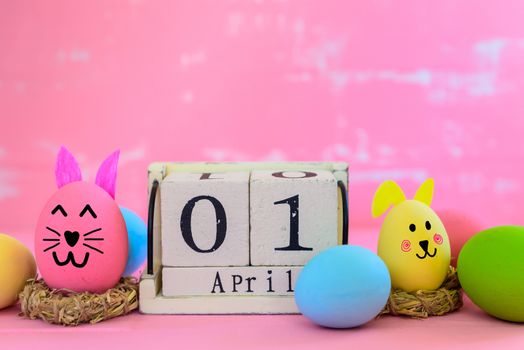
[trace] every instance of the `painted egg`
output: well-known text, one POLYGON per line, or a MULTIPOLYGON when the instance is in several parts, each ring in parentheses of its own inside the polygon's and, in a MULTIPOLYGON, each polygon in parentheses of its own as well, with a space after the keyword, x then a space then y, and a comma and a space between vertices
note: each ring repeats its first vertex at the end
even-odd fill
POLYGON ((500 319, 516 322, 524 322, 524 261, 523 257, 524 245, 524 227, 512 226, 501 226, 485 230, 472 237, 463 247, 459 255, 457 269, 460 282, 464 290, 472 301, 487 313, 500 319))
POLYGON ((70 183, 60 188, 51 198, 44 207, 37 224, 35 236, 35 252, 37 264, 41 274, 46 283, 52 288, 72 290, 78 292, 88 291, 95 293, 101 293, 117 284, 126 266, 128 250, 128 242, 125 222, 118 206, 112 197, 102 188, 94 184, 79 181, 70 183))
POLYGON ((448 210, 444 211, 439 211, 438 214, 442 221, 446 229, 449 239, 451 251, 451 259, 450 264, 456 268, 457 259, 460 252, 467 240, 483 229, 482 225, 472 217, 460 212, 448 210))
POLYGON ((130 276, 139 269, 140 266, 145 262, 147 254, 147 227, 143 220, 134 212, 124 207, 120 207, 121 212, 125 221, 128 235, 128 260, 123 276, 130 276))
POLYGON ((400 186, 392 180, 383 181, 375 193, 372 204, 372 217, 379 217, 392 207, 382 224, 378 242, 377 253, 386 264, 389 270, 393 287, 410 292, 420 290, 434 290, 440 287, 447 275, 450 262, 450 244, 444 225, 438 216, 430 207, 433 198, 434 180, 430 178, 421 183, 412 200, 408 200, 400 186))
POLYGON ((337 246, 322 252, 310 260, 304 267, 297 280, 295 288, 295 301, 302 314, 315 323, 322 326, 334 328, 349 328, 359 326, 366 323, 375 318, 385 305, 390 294, 391 284, 389 272, 383 261, 376 255, 367 249, 357 246, 337 246))
POLYGON ((27 247, 13 237, 4 234, 0 234, 0 309, 10 306, 17 301, 18 295, 22 290, 27 280, 36 276, 36 266, 33 256, 27 247))
POLYGON ((428 205, 416 200, 405 200, 392 208, 382 225, 377 248, 378 255, 384 260, 390 272, 393 287, 407 291, 426 290, 434 290, 440 287, 446 276, 449 268, 450 258, 450 246, 446 231, 442 222, 434 211, 428 205))

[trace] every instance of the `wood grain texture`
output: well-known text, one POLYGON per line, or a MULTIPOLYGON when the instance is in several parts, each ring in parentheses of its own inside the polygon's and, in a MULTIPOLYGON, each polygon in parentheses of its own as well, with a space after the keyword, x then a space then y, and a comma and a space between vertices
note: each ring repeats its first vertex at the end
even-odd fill
POLYGON ((316 171, 307 172, 295 171, 283 172, 278 169, 266 171, 252 171, 250 184, 251 260, 251 265, 303 265, 313 256, 319 252, 338 243, 338 198, 336 180, 330 171, 316 171), (292 221, 296 221, 297 241, 292 245, 293 237, 292 221), (288 204, 281 202, 291 198, 294 204, 288 204), (284 248, 294 246, 298 246, 288 250, 284 248), (280 173, 281 177, 274 176, 280 173))
POLYGON ((189 296, 254 296, 258 295, 267 296, 293 296, 295 282, 302 268, 295 266, 248 266, 244 267, 206 267, 202 268, 180 267, 163 267, 162 295, 166 297, 189 296))
POLYGON ((200 173, 172 173, 163 180, 161 186, 162 254, 162 261, 164 266, 240 266, 249 264, 249 172, 207 173, 200 173))

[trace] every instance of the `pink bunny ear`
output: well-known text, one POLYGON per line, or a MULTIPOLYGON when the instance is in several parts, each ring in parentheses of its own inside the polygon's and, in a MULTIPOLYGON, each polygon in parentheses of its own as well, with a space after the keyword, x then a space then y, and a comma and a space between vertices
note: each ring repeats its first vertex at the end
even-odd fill
POLYGON ((98 170, 95 182, 98 186, 102 187, 111 197, 115 198, 116 179, 117 173, 117 167, 119 156, 119 150, 117 150, 108 157, 101 165, 98 170))
POLYGON ((63 146, 61 146, 57 156, 55 171, 55 175, 57 187, 60 188, 63 186, 72 182, 81 181, 82 179, 81 171, 77 161, 71 153, 63 146))

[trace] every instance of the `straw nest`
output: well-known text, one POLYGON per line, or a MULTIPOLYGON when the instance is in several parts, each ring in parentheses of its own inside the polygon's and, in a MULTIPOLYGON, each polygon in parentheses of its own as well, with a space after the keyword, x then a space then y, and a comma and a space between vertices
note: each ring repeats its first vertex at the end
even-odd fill
POLYGON ((380 315, 388 314, 396 316, 399 315, 409 316, 415 318, 426 318, 430 316, 441 316, 459 309, 463 306, 461 288, 456 271, 453 267, 450 266, 447 277, 439 289, 435 290, 420 290, 412 292, 406 292, 400 289, 393 289, 387 303, 380 315))
POLYGON ((25 316, 31 319, 39 318, 48 323, 69 326, 75 326, 85 322, 93 324, 129 313, 138 308, 138 285, 135 279, 127 277, 121 279, 119 284, 102 294, 95 294, 87 292, 77 293, 67 290, 50 289, 42 279, 38 280, 32 279, 28 280, 23 290, 19 295, 21 310, 20 316, 25 316))

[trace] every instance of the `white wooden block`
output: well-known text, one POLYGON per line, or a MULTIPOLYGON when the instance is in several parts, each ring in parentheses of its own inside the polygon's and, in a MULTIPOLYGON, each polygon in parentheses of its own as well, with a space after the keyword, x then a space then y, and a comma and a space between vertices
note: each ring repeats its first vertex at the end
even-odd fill
POLYGON ((164 179, 161 185, 162 258, 163 266, 240 266, 249 264, 249 172, 230 172, 228 173, 173 173, 164 179))
POLYGON ((332 172, 324 170, 309 170, 303 172, 274 170, 276 171, 253 171, 251 175, 250 188, 250 221, 251 225, 250 242, 251 265, 303 265, 314 255, 327 248, 337 245, 338 239, 338 200, 336 180, 332 172))
POLYGON ((303 267, 291 266, 245 266, 243 267, 195 267, 163 267, 163 276, 162 293, 165 297, 188 296, 199 296, 264 295, 269 296, 282 295, 292 296, 297 276, 303 267))
POLYGON ((157 273, 153 275, 143 274, 140 282, 139 307, 141 313, 152 314, 298 314, 299 311, 292 295, 268 295, 238 296, 232 295, 180 297, 166 297, 159 293, 160 287, 162 283, 162 273, 157 273))

